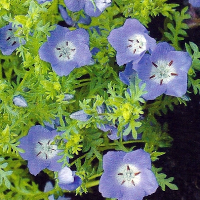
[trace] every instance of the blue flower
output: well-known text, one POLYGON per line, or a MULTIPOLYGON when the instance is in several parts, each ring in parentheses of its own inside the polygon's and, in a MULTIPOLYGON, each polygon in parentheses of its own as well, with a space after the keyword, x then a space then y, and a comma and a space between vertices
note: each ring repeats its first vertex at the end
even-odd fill
POLYGON ((110 151, 103 156, 103 166, 104 172, 100 179, 99 187, 99 191, 101 192, 103 197, 112 198, 116 198, 119 200, 142 200, 144 196, 150 195, 155 192, 158 187, 158 184, 156 180, 155 176, 151 170, 151 162, 150 155, 143 150, 141 149, 127 153, 120 151, 110 151))
POLYGON ((61 134, 54 130, 51 131, 47 129, 40 125, 36 125, 36 126, 31 127, 28 133, 28 135, 20 139, 20 143, 19 147, 25 150, 25 153, 20 153, 21 157, 26 160, 28 160, 28 167, 31 174, 36 175, 42 170, 46 168, 52 171, 59 171, 62 167, 62 163, 57 162, 58 160, 62 158, 62 156, 60 156, 56 155, 62 151, 58 149, 57 145, 53 143, 55 136, 61 134))
POLYGON ((147 100, 152 100, 164 93, 164 94, 179 97, 183 96, 187 90, 187 74, 192 62, 191 58, 187 52, 175 51, 175 49, 166 42, 163 42, 158 44, 154 50, 151 55, 145 55, 138 64, 132 67, 138 72, 138 77, 142 80, 141 84, 145 83, 146 85, 145 90, 148 92, 142 96, 147 100))
POLYGON ((124 71, 119 73, 119 77, 122 82, 127 85, 130 85, 130 82, 133 81, 134 77, 135 79, 136 72, 133 68, 133 64, 134 63, 131 62, 127 63, 124 71))
POLYGON ((90 16, 96 17, 100 15, 107 7, 111 5, 111 0, 94 0, 94 4, 93 3, 91 0, 75 0, 77 1, 71 0, 64 0, 65 4, 69 10, 74 12, 79 11, 82 9, 84 9, 85 13, 90 16), (95 7, 94 5, 95 4, 95 7))
POLYGON ((189 0, 189 3, 194 7, 200 7, 200 0, 189 0))
POLYGON ((102 125, 97 125, 98 129, 102 130, 104 132, 108 132, 108 133, 107 135, 110 140, 116 140, 120 138, 121 137, 117 135, 118 130, 116 126, 107 124, 100 124, 102 125))
POLYGON ((61 15, 64 20, 68 26, 75 26, 75 23, 72 19, 68 14, 65 8, 61 5, 58 6, 58 7, 61 15))
MULTIPOLYGON (((59 126, 60 126, 60 121, 59 117, 54 118, 56 119, 51 119, 51 122, 44 121, 45 128, 51 131, 54 130, 59 126)), ((65 121, 64 117, 63 116, 63 121, 65 121)))
POLYGON ((73 119, 79 120, 80 121, 84 121, 85 122, 89 120, 92 116, 85 113, 84 110, 80 110, 75 112, 71 114, 70 113, 70 118, 73 119))
POLYGON ((71 0, 64 0, 65 5, 66 5, 69 10, 75 12, 79 11, 84 8, 85 2, 85 0, 75 0, 77 1, 71 0))
POLYGON ((89 25, 91 22, 91 17, 87 15, 86 14, 83 18, 81 15, 78 21, 78 22, 72 20, 72 19, 67 12, 65 8, 61 5, 57 6, 59 7, 59 10, 62 17, 67 25, 73 27, 79 28, 78 23, 85 24, 85 25, 89 25))
POLYGON ((22 44, 22 45, 25 44, 25 40, 22 39, 20 42, 20 39, 17 37, 15 37, 14 33, 17 29, 17 27, 12 27, 12 23, 9 23, 11 24, 5 26, 0 29, 0 48, 2 52, 3 55, 11 55, 13 51, 17 48, 22 44))
POLYGON ((73 31, 71 31, 67 28, 62 27, 58 25, 57 24, 57 28, 53 31, 52 31, 51 35, 45 43, 41 46, 39 50, 39 54, 41 59, 47 62, 50 62, 53 69, 59 76, 67 75, 75 68, 77 68, 85 65, 89 65, 91 60, 91 56, 92 56, 89 49, 89 36, 86 30, 82 29, 77 29, 73 31))
POLYGON ((70 171, 72 170, 68 167, 66 166, 58 172, 58 183, 61 189, 72 191, 79 187, 82 183, 82 181, 80 177, 75 174, 75 171, 70 171))
MULTIPOLYGON (((45 186, 44 191, 45 192, 47 192, 53 189, 53 186, 51 182, 49 181, 48 181, 45 186)), ((71 198, 69 197, 63 197, 59 196, 57 200, 71 200, 71 198)), ((51 195, 47 198, 50 200, 55 200, 54 195, 51 195)))
POLYGON ((36 1, 40 4, 44 3, 48 1, 51 2, 53 0, 38 0, 36 1))
POLYGON ((130 62, 133 61, 133 63, 137 63, 143 56, 147 50, 152 51, 156 45, 156 41, 148 35, 148 32, 146 28, 136 19, 127 19, 122 27, 115 29, 111 31, 109 37, 108 35, 108 40, 109 42, 117 52, 116 57, 117 63, 118 65, 122 65, 130 62))

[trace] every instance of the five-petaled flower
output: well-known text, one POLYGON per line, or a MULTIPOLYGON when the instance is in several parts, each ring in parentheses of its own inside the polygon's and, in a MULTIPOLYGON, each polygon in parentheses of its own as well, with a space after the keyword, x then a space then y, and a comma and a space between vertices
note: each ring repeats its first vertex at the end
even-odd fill
POLYGON ((71 170, 69 167, 66 166, 58 172, 58 181, 59 181, 58 183, 61 189, 65 189, 66 190, 72 191, 79 187, 82 183, 82 181, 80 177, 75 174, 76 172, 71 170))
POLYGON ((40 125, 36 125, 36 126, 31 127, 28 133, 28 135, 20 139, 20 143, 19 147, 25 150, 25 153, 20 153, 21 157, 26 160, 28 160, 28 167, 31 174, 36 175, 42 170, 46 168, 53 171, 59 171, 62 167, 63 163, 59 162, 56 162, 63 156, 56 155, 62 150, 59 150, 56 144, 54 141, 55 136, 61 134, 54 130, 51 131, 40 125))
POLYGON ((92 57, 91 53, 89 49, 89 35, 86 30, 82 29, 77 29, 73 31, 71 31, 67 28, 57 25, 57 28, 53 31, 52 32, 50 37, 48 37, 48 41, 43 44, 40 48, 39 50, 39 54, 41 59, 47 62, 50 62, 53 69, 59 76, 67 75, 75 68, 77 68, 85 65, 89 65, 92 57))
POLYGON ((113 0, 64 0, 65 4, 69 10, 70 10, 74 12, 79 11, 82 9, 84 9, 85 13, 90 16, 96 17, 100 15, 105 9, 111 5, 111 1, 113 0))
POLYGON ((127 63, 133 61, 133 63, 137 63, 143 56, 147 50, 152 51, 156 45, 156 41, 148 35, 148 32, 146 28, 136 19, 127 19, 122 27, 115 29, 111 31, 109 37, 108 35, 108 40, 109 42, 117 52, 116 57, 117 63, 118 65, 122 65, 127 63))
POLYGON ((121 151, 111 151, 104 155, 103 160, 103 166, 104 172, 100 179, 99 187, 99 191, 102 193, 103 197, 112 198, 116 198, 119 200, 142 200, 144 196, 150 195, 155 192, 158 186, 155 176, 151 170, 151 162, 150 155, 142 149, 139 149, 128 153, 121 151))
POLYGON ((13 51, 17 48, 22 44, 25 44, 25 40, 23 38, 20 42, 20 39, 14 35, 14 33, 17 29, 17 27, 12 27, 12 23, 9 24, 5 26, 0 29, 0 48, 1 50, 3 55, 11 55, 13 51))
POLYGON ((152 100, 164 93, 164 94, 179 97, 183 96, 187 90, 187 74, 192 62, 191 58, 187 52, 176 51, 172 46, 165 42, 161 42, 155 48, 151 55, 147 54, 143 57, 139 63, 133 67, 138 73, 138 77, 142 80, 141 84, 145 83, 146 85, 145 90, 148 92, 142 96, 147 100, 152 100))

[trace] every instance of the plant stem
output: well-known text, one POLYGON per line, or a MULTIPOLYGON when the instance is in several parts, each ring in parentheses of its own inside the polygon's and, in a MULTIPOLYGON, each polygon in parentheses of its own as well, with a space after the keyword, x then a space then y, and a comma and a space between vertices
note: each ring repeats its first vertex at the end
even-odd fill
POLYGON ((85 187, 86 185, 86 188, 94 187, 93 186, 99 185, 99 180, 95 180, 97 181, 94 181, 86 183, 85 187))

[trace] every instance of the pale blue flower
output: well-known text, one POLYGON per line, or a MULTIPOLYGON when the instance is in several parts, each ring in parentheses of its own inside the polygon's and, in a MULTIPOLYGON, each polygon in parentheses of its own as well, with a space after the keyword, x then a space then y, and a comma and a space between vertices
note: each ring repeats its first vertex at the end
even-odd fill
POLYGON ((90 64, 92 55, 89 49, 89 35, 86 30, 82 29, 77 29, 73 31, 71 31, 67 28, 57 25, 57 27, 53 32, 52 30, 51 35, 44 44, 40 47, 39 52, 40 58, 45 61, 51 63, 51 65, 54 71, 60 76, 66 75, 67 76, 74 68, 78 68, 85 65, 89 65, 90 64))
POLYGON ((80 177, 76 175, 76 172, 71 170, 69 167, 65 166, 65 167, 61 169, 58 173, 58 183, 61 189, 72 191, 79 187, 82 183, 82 181, 80 177))
POLYGON ((108 40, 109 42, 117 52, 116 56, 116 60, 118 65, 122 65, 130 62, 137 63, 144 55, 146 51, 151 51, 155 48, 156 43, 155 39, 150 37, 146 28, 136 19, 126 19, 126 20, 123 26, 119 28, 117 28, 111 31, 109 37, 108 35, 108 40))
POLYGON ((192 59, 187 52, 180 51, 176 51, 172 46, 165 42, 158 43, 151 55, 147 54, 142 58, 138 64, 132 67, 138 72, 138 76, 141 80, 141 86, 144 82, 146 85, 145 90, 148 92, 142 96, 147 100, 152 100, 159 96, 163 94, 179 97, 183 96, 187 90, 187 74, 190 67, 192 63, 192 59))
POLYGON ((20 39, 14 35, 14 33, 17 29, 17 27, 13 27, 11 22, 10 24, 9 24, 5 26, 0 29, 0 50, 1 50, 3 55, 11 55, 13 51, 21 45, 25 44, 26 43, 24 39, 23 38, 20 42, 20 39))
POLYGON ((158 184, 155 176, 151 170, 151 163, 150 154, 141 149, 139 149, 128 153, 121 151, 110 151, 106 153, 103 157, 103 167, 104 171, 100 179, 99 187, 99 191, 101 192, 103 197, 110 198, 115 198, 119 200, 142 200, 144 196, 150 195, 155 192, 158 187, 158 184))
POLYGON ((62 158, 63 157, 57 154, 62 151, 60 150, 59 150, 57 145, 54 141, 55 136, 59 135, 61 133, 54 130, 51 131, 44 127, 40 125, 35 125, 37 126, 32 126, 29 131, 27 136, 23 137, 19 140, 20 142, 19 148, 25 149, 25 153, 20 153, 21 157, 26 160, 28 160, 28 167, 31 174, 36 175, 42 170, 46 168, 52 171, 59 171, 62 167, 63 162, 57 162, 58 160, 62 158))

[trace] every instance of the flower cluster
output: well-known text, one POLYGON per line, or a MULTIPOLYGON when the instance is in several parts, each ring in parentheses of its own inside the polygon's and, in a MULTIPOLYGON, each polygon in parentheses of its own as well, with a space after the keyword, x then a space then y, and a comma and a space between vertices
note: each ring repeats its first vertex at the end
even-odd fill
MULTIPOLYGON (((0 96, 0 105, 3 116, 1 120, 2 125, 2 153, 7 154, 5 163, 0 164, 4 169, 12 159, 11 155, 18 152, 24 160, 15 158, 21 168, 15 172, 2 170, 2 178, 5 174, 3 189, 6 195, 10 186, 14 187, 19 180, 13 181, 16 173, 21 172, 26 160, 28 170, 24 171, 36 176, 43 170, 49 175, 49 180, 55 183, 55 189, 49 181, 44 189, 45 194, 37 193, 37 198, 67 200, 72 199, 62 196, 64 192, 76 190, 77 194, 87 192, 87 188, 99 185, 99 190, 103 197, 121 200, 142 200, 142 198, 155 192, 159 186, 151 167, 151 157, 153 162, 162 152, 155 153, 160 145, 160 141, 152 142, 151 149, 146 145, 158 133, 148 124, 156 112, 147 110, 148 120, 145 111, 145 100, 153 100, 160 95, 164 94, 178 97, 182 97, 187 91, 187 76, 192 60, 187 52, 179 51, 166 42, 156 43, 155 39, 151 37, 146 27, 139 20, 130 18, 123 20, 123 16, 131 16, 126 9, 126 2, 107 0, 64 0, 60 6, 56 0, 31 0, 24 3, 19 3, 21 14, 13 12, 2 16, 3 25, 7 20, 8 24, 0 29, 0 49, 2 53, 0 75, 4 82, 0 80, 1 92, 6 94, 0 96), (120 66, 126 65, 125 70, 116 75, 116 63, 120 66), (140 149, 132 151, 133 148, 141 147, 140 142, 144 143, 145 150, 140 149), (130 86, 127 92, 120 80, 125 84, 130 86), (26 127, 34 123, 43 125, 34 125, 27 131, 26 127), (116 62, 113 58, 113 48, 116 52, 116 62), (7 177, 12 173, 14 174, 10 182, 7 177), (78 110, 78 100, 83 110, 78 110), (138 76, 141 82, 134 82, 138 76), (117 26, 124 21, 123 27, 117 26), (50 65, 53 70, 48 74, 50 65), (104 12, 99 19, 94 17, 98 16, 104 12), (145 119, 140 122, 144 113, 145 119), (20 137, 19 141, 12 139, 20 137), (42 111, 35 114, 38 109, 42 111), (105 25, 101 22, 105 19, 105 25), (73 109, 78 111, 72 113, 73 109), (112 3, 113 7, 108 8, 112 3), (80 120, 79 122, 70 119, 80 120), (144 137, 149 133, 148 138, 144 137), (63 18, 64 22, 59 22, 63 18), (137 145, 132 146, 137 141, 137 145), (16 50, 16 54, 12 53, 16 50)), ((30 184, 30 192, 24 187, 24 194, 35 191, 36 186, 26 179, 14 193, 22 187, 30 184)), ((16 3, 6 4, 5 8, 0 6, 2 13, 13 8, 16 3)), ((195 7, 200 6, 198 1, 188 0, 195 7)), ((167 141, 166 147, 171 142, 167 141)), ((10 168, 15 170, 15 165, 10 168)))
POLYGON ((31 174, 36 175, 42 170, 46 168, 52 171, 56 171, 58 172, 58 176, 59 186, 63 189, 72 191, 73 190, 74 190, 81 185, 82 181, 80 177, 76 175, 74 171, 71 171, 71 169, 67 167, 62 168, 63 162, 59 162, 57 161, 63 157, 57 154, 63 150, 59 150, 57 145, 54 140, 55 136, 62 134, 54 129, 48 127, 46 128, 40 125, 36 125, 36 126, 31 127, 28 133, 28 135, 20 139, 20 143, 19 147, 26 151, 24 152, 26 153, 20 153, 21 157, 26 160, 28 160, 28 167, 31 174))
POLYGON ((137 71, 138 77, 142 80, 141 85, 145 83, 146 85, 145 89, 147 93, 143 95, 143 98, 147 100, 153 100, 157 97, 163 94, 179 97, 183 96, 187 90, 187 74, 192 62, 191 58, 187 52, 176 51, 172 46, 165 42, 163 42, 156 44, 154 39, 149 37, 146 32, 147 31, 137 20, 131 19, 127 19, 123 27, 112 30, 109 36, 108 40, 111 44, 117 51, 116 59, 119 65, 126 64, 125 71, 119 74, 121 81, 128 85, 133 81, 137 71), (150 53, 146 54, 147 49, 150 53), (123 36, 123 40, 119 39, 123 36))

